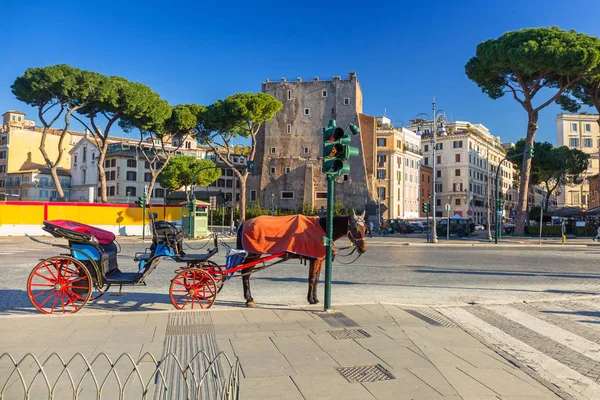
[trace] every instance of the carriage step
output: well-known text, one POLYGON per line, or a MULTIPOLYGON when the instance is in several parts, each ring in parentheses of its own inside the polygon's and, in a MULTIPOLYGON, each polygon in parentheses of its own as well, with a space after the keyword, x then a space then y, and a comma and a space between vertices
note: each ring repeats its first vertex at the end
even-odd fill
POLYGON ((144 274, 137 272, 123 272, 119 270, 116 270, 104 279, 106 282, 115 285, 131 285, 144 284, 139 282, 140 277, 144 274))

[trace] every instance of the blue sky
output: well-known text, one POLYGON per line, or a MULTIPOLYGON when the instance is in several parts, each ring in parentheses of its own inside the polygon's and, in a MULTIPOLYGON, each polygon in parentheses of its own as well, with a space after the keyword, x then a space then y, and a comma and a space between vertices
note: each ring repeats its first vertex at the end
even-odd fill
MULTIPOLYGON (((526 115, 522 108, 509 97, 491 101, 464 73, 464 64, 473 56, 478 43, 508 31, 526 27, 555 25, 600 37, 600 3, 575 0, 485 1, 469 0, 415 2, 411 1, 343 2, 306 0, 296 4, 283 2, 127 1, 80 2, 31 0, 6 2, 0 7, 4 40, 0 65, 0 110, 18 109, 28 113, 28 118, 35 119, 34 110, 16 100, 10 91, 10 84, 29 67, 64 63, 110 75, 118 75, 147 84, 172 104, 185 103, 208 104, 239 91, 260 91, 264 79, 329 77, 355 71, 363 89, 365 113, 377 116, 386 114, 398 125, 431 108, 431 97, 435 96, 439 107, 454 119, 482 123, 505 141, 515 141, 525 135, 526 115)), ((541 112, 537 140, 556 142, 555 116, 560 110, 554 105, 541 112)))

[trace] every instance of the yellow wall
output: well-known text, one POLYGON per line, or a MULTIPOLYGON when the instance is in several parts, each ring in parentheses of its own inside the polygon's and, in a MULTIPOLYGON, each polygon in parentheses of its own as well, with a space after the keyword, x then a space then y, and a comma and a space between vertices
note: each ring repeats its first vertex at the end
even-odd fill
MULTIPOLYGON (((40 165, 46 165, 39 148, 42 136, 41 132, 21 129, 12 129, 9 135, 9 146, 7 172, 15 172, 24 169, 24 170, 36 168, 35 164, 40 165)), ((71 157, 68 151, 73 147, 71 134, 67 134, 63 142, 63 155, 59 166, 70 170, 71 162, 71 157)), ((55 161, 58 156, 58 144, 60 136, 48 134, 45 148, 51 160, 55 161)))
MULTIPOLYGON (((60 204, 56 203, 29 203, 25 204, 5 203, 0 203, 0 225, 41 225, 44 219, 45 206, 47 209, 47 220, 64 219, 71 220, 90 225, 106 225, 119 226, 142 225, 142 209, 137 207, 130 207, 123 205, 77 205, 73 203, 60 204)), ((182 210, 180 206, 172 207, 153 207, 152 211, 158 213, 158 220, 181 220, 182 210)))

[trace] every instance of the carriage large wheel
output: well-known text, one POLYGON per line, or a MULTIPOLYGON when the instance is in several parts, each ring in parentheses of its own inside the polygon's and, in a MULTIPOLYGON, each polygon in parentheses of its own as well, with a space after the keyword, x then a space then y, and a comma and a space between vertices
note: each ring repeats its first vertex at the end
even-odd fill
POLYGON ((85 306, 92 294, 92 280, 89 272, 83 264, 69 257, 54 257, 41 261, 30 273, 27 286, 28 295, 34 307, 45 314, 58 314, 75 313, 85 306))
POLYGON ((172 303, 176 308, 181 310, 186 309, 206 309, 211 307, 215 300, 217 292, 217 284, 211 274, 201 269, 191 268, 179 272, 172 281, 169 291, 172 303))
POLYGON ((225 272, 225 267, 221 266, 216 263, 212 261, 206 261, 202 267, 205 271, 209 273, 214 279, 217 285, 217 293, 219 293, 223 287, 225 281, 229 279, 229 276, 225 272))

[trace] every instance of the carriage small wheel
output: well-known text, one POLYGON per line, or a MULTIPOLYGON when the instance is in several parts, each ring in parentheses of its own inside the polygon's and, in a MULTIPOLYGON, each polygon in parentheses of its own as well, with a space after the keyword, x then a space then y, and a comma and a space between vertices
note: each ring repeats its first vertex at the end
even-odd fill
POLYGON ((90 274, 85 266, 71 257, 51 257, 39 263, 30 273, 27 286, 28 295, 31 302, 36 309, 46 314, 58 314, 75 313, 85 306, 92 294, 92 282, 90 274))
POLYGON ((189 268, 178 273, 172 281, 169 292, 173 304, 178 310, 189 309, 206 309, 211 307, 215 300, 217 292, 217 284, 211 274, 201 269, 193 268, 189 268))

